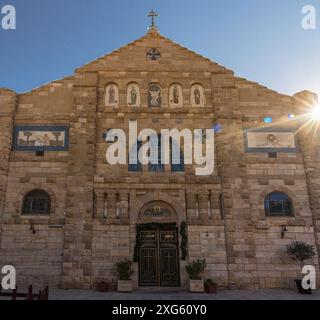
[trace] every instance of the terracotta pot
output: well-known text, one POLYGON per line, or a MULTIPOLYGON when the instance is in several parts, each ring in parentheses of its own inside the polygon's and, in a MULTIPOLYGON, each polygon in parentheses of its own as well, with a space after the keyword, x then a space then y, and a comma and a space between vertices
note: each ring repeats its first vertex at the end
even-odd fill
POLYGON ((216 294, 217 292, 217 284, 212 284, 206 287, 206 292, 212 294, 216 294))

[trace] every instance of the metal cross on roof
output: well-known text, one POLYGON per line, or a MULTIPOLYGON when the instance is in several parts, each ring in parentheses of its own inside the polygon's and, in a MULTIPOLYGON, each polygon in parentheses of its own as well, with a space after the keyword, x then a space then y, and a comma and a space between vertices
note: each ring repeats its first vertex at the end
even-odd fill
POLYGON ((150 16, 152 20, 151 21, 151 27, 155 27, 155 17, 158 17, 159 15, 155 10, 151 10, 151 11, 148 15, 149 18, 150 16))

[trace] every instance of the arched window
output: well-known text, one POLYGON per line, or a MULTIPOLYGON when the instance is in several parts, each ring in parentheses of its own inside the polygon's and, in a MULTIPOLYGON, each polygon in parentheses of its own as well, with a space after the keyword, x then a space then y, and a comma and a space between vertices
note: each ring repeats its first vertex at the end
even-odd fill
POLYGON ((264 206, 265 204, 265 209, 267 217, 268 216, 293 216, 293 206, 291 200, 287 194, 282 192, 274 191, 276 192, 272 192, 266 196, 264 206))
MULTIPOLYGON (((157 160, 152 162, 158 162, 156 163, 149 163, 148 167, 148 171, 151 172, 164 172, 165 170, 165 166, 162 162, 161 158, 162 158, 161 138, 161 134, 159 134, 158 139, 154 140, 152 139, 150 143, 153 148, 157 148, 158 152, 157 153, 157 160), (156 145, 152 145, 152 143, 157 143, 156 145)), ((180 161, 175 161, 175 163, 174 162, 172 158, 172 150, 173 146, 177 146, 177 142, 171 139, 170 140, 169 147, 170 147, 171 171, 174 172, 185 172, 184 154, 182 150, 180 150, 180 161), (176 162, 181 162, 179 163, 176 164, 176 162)), ((142 171, 142 165, 139 161, 138 157, 139 151, 142 146, 142 142, 141 141, 137 141, 135 145, 132 147, 137 148, 137 155, 136 164, 130 164, 129 160, 128 171, 134 172, 137 171, 142 171)), ((129 159, 130 161, 130 156, 129 159)))
POLYGON ((22 212, 22 214, 50 214, 50 208, 51 204, 50 197, 45 191, 41 190, 33 190, 26 195, 23 201, 22 212))

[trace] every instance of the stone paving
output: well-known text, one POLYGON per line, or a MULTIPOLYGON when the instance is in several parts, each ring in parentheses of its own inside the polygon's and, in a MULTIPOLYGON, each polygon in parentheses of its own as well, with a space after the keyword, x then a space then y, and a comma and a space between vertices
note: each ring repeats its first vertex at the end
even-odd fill
POLYGON ((303 295, 291 290, 279 289, 253 290, 225 290, 221 291, 216 294, 200 294, 190 293, 186 291, 168 292, 156 292, 136 291, 132 293, 123 293, 113 292, 101 293, 93 291, 79 290, 70 290, 52 289, 49 296, 50 300, 320 300, 320 290, 314 290, 312 295, 303 295))

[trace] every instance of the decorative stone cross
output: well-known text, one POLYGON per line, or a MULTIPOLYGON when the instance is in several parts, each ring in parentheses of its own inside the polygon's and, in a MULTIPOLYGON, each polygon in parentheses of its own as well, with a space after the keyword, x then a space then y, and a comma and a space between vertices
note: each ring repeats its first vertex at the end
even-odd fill
POLYGON ((151 17, 152 21, 151 19, 151 28, 154 28, 155 26, 155 17, 158 17, 159 15, 156 11, 152 9, 150 13, 149 12, 148 17, 151 17))

